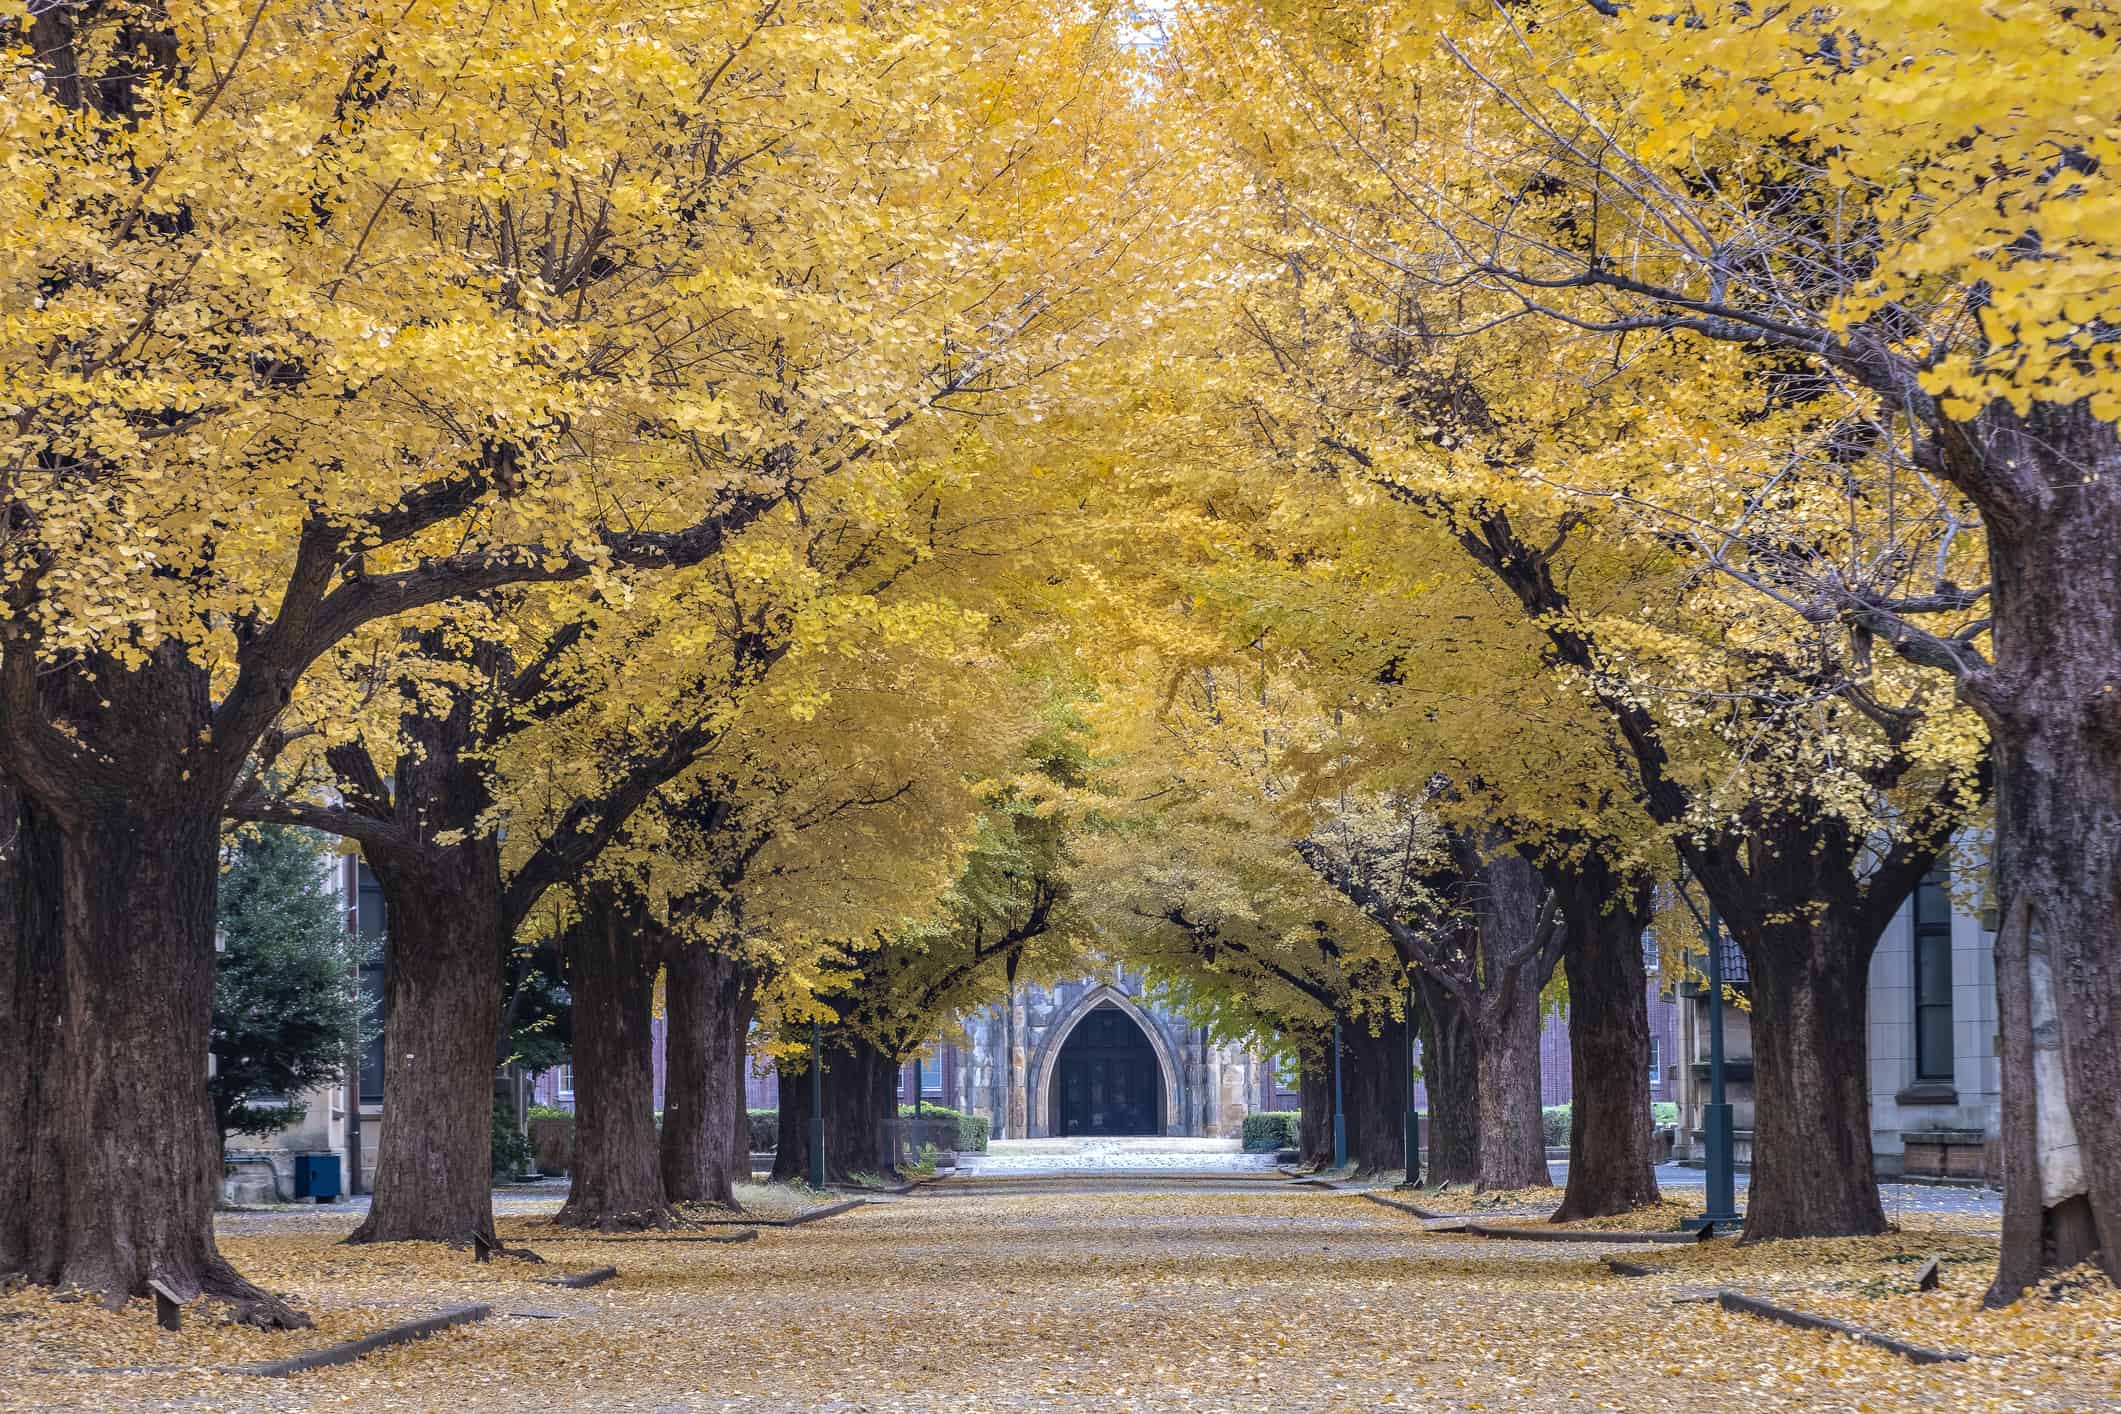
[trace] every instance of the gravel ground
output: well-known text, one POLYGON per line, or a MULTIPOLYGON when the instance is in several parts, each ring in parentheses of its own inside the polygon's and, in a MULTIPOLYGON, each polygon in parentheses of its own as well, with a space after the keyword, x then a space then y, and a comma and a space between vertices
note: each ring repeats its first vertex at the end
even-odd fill
MULTIPOLYGON (((13 1408, 318 1410, 331 1409, 782 1411, 1287 1410, 1427 1409, 2082 1410, 2121 1404, 2121 1302, 2098 1292, 1989 1318, 1973 1302, 1985 1238, 1956 1238, 1962 1265, 1930 1306, 1906 1291, 1923 1236, 1829 1244, 1768 1244, 1752 1249, 1617 1249, 1684 1270, 1633 1282, 1608 1273, 1605 1248, 1445 1237, 1357 1196, 1239 1175, 1113 1176, 953 1179, 807 1227, 773 1230, 740 1247, 538 1239, 548 1267, 500 1260, 475 1269, 463 1255, 416 1245, 347 1249, 322 1232, 231 1234, 226 1247, 241 1267, 313 1301, 438 1307, 477 1298, 514 1313, 338 1369, 279 1383, 170 1371, 150 1375, 34 1376, 0 1381, 0 1406, 13 1408), (1892 1302, 1898 1329, 1932 1311, 1984 1359, 1920 1368, 1881 1351, 1720 1311, 1698 1296, 1720 1280, 1831 1294, 1837 1313, 1892 1302), (573 1292, 532 1284, 538 1275, 617 1262, 619 1281, 573 1292)), ((152 1325, 143 1302, 114 1316, 73 1305, 56 1319, 152 1325)))

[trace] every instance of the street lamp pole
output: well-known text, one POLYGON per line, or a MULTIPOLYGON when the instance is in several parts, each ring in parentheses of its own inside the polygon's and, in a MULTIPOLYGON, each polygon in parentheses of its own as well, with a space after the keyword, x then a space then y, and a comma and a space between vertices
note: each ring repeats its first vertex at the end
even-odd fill
POLYGON ((824 1123, 822 1101, 822 1047, 821 1022, 813 1020, 811 1068, 810 1168, 810 1187, 821 1191, 825 1186, 826 1170, 824 1148, 824 1123))
POLYGON ((1346 1168, 1348 1160, 1346 1124, 1343 1102, 1341 1024, 1337 1019, 1333 1026, 1333 1116, 1332 1123, 1334 1166, 1336 1170, 1346 1168))
POLYGON ((1407 983, 1405 1013, 1406 1035, 1405 1057, 1406 1069, 1406 1104, 1404 1146, 1405 1150, 1403 1187, 1418 1186, 1420 1171, 1420 1117, 1415 1098, 1415 1066, 1414 1055, 1417 1033, 1416 1020, 1416 985, 1410 970, 1407 983))
POLYGON ((1704 1110, 1704 1133, 1706 1152, 1706 1208, 1703 1223, 1738 1223, 1735 1199, 1733 1107, 1727 1102, 1723 998, 1724 986, 1722 932, 1719 915, 1711 904, 1708 915, 1708 994, 1710 1100, 1704 1110))

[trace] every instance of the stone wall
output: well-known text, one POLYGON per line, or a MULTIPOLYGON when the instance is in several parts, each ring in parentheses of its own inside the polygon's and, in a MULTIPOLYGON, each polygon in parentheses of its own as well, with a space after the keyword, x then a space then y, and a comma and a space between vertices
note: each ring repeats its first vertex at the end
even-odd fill
POLYGON ((1162 1132, 1182 1136, 1237 1137, 1257 1094, 1261 1062, 1242 1050, 1215 1044, 1205 1031, 1146 997, 1142 976, 1118 969, 1050 986, 1028 985, 1018 988, 1007 1001, 964 1020, 965 1048, 960 1054, 957 1090, 967 1111, 988 1116, 998 1138, 1044 1137, 1050 1132, 1053 1078, 1059 1050, 1081 1017, 1106 1002, 1127 1013, 1148 1036, 1163 1076, 1162 1132))

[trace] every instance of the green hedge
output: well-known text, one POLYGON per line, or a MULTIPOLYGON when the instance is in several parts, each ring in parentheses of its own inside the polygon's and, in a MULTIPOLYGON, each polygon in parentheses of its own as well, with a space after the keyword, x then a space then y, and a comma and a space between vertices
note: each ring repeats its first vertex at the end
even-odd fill
MULTIPOLYGON (((1566 1104, 1544 1108, 1541 1112, 1547 1144, 1554 1147, 1567 1147, 1571 1140, 1573 1105, 1566 1104)), ((1649 1105, 1653 1125, 1673 1125, 1677 1123, 1677 1104, 1670 1102, 1654 1102, 1649 1105)))
POLYGON ((754 1152, 772 1152, 777 1150, 779 1117, 778 1111, 773 1109, 749 1109, 747 1113, 749 1128, 749 1147, 754 1152))
MULTIPOLYGON (((920 1109, 920 1117, 930 1119, 956 1119, 958 1127, 957 1151, 979 1153, 987 1151, 991 1125, 987 1116, 973 1115, 939 1106, 923 1104, 920 1109)), ((915 1118, 915 1108, 909 1105, 901 1105, 900 1117, 915 1118)))
POLYGON ((1243 1147, 1246 1152, 1266 1152, 1298 1145, 1300 1130, 1300 1112, 1253 1112, 1245 1117, 1242 1133, 1243 1147))

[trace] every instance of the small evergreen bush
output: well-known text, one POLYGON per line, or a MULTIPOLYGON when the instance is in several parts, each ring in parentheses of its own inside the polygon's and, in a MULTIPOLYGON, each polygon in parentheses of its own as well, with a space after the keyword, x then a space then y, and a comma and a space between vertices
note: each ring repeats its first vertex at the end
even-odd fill
MULTIPOLYGON (((941 1106, 924 1104, 920 1108, 920 1117, 933 1120, 954 1119, 957 1123, 958 1141, 955 1147, 958 1152, 986 1152, 991 1128, 990 1120, 985 1116, 968 1114, 941 1106)), ((910 1105, 901 1105, 899 1113, 902 1118, 915 1118, 915 1108, 910 1105)))
POLYGON ((1264 1111, 1247 1114, 1242 1131, 1243 1148, 1247 1152, 1267 1152, 1286 1147, 1294 1147, 1299 1143, 1300 1123, 1300 1112, 1278 1112, 1264 1111))
POLYGON ((778 1138, 779 1112, 773 1109, 749 1109, 747 1113, 749 1128, 749 1146, 752 1152, 773 1152, 777 1150, 778 1138))
POLYGON ((492 1113, 491 1136, 492 1177, 495 1182, 511 1181, 536 1172, 536 1158, 528 1138, 517 1128, 510 1106, 497 1100, 492 1113))

